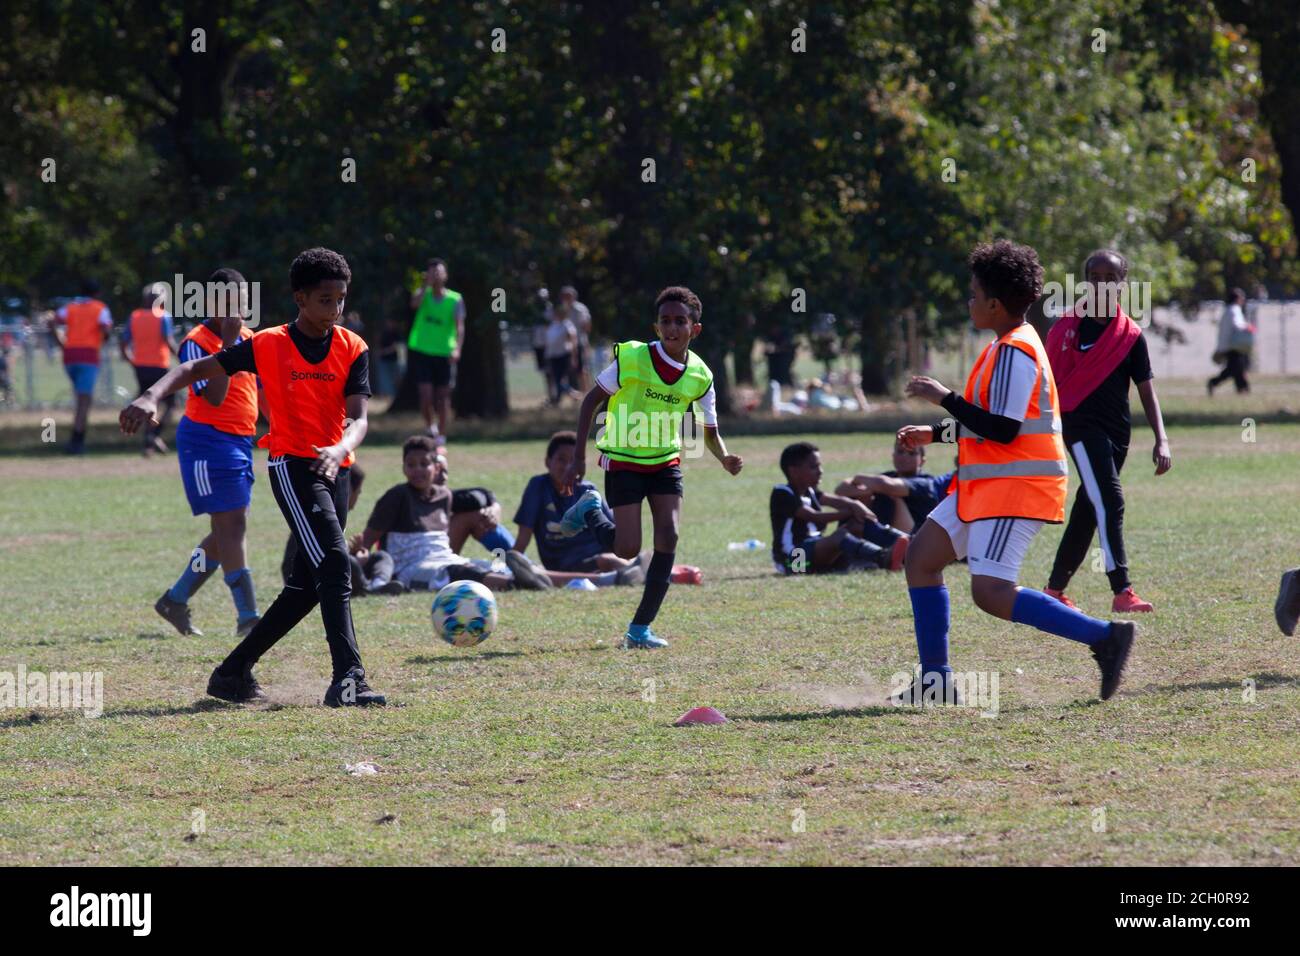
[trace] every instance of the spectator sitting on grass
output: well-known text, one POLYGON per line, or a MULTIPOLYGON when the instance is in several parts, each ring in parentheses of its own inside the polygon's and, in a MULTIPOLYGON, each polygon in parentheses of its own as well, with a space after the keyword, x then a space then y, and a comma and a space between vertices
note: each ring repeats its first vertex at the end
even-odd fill
POLYGON ((909 534, 919 528, 933 508, 946 496, 950 482, 956 473, 951 472, 936 476, 924 472, 925 446, 906 447, 895 441, 893 453, 893 470, 877 475, 859 474, 841 483, 836 489, 836 494, 862 502, 876 515, 879 521, 909 534), (900 500, 904 507, 897 507, 900 500))
POLYGON ((780 466, 787 483, 774 486, 770 500, 770 514, 773 538, 772 555, 778 572, 785 574, 878 569, 901 570, 909 536, 879 523, 872 512, 860 501, 837 495, 820 495, 817 488, 822 476, 821 458, 817 447, 807 442, 798 442, 784 448, 780 458, 780 466), (822 535, 822 527, 838 521, 841 527, 829 535, 822 535), (835 510, 822 510, 825 505, 835 510))
MULTIPOLYGON (((523 553, 535 536, 540 560, 553 582, 562 586, 577 578, 586 578, 598 586, 642 584, 651 553, 648 549, 637 559, 623 559, 603 549, 592 531, 586 528, 569 538, 560 533, 560 518, 586 491, 596 486, 585 480, 577 483, 569 496, 561 492, 566 472, 573 459, 577 441, 574 431, 560 431, 552 435, 546 450, 545 462, 546 472, 532 477, 526 487, 514 519, 519 528, 515 547, 523 553)), ((603 499, 601 505, 608 519, 613 520, 613 513, 603 499)))
MULTIPOLYGON (((485 507, 453 515, 453 493, 447 484, 448 468, 445 456, 438 454, 435 441, 429 436, 416 436, 407 440, 402 449, 404 482, 389 489, 375 504, 359 543, 364 548, 373 547, 382 539, 394 563, 392 578, 408 589, 438 590, 453 580, 470 580, 482 583, 495 590, 523 589, 540 590, 553 587, 549 577, 513 548, 503 554, 509 573, 494 571, 490 560, 463 558, 452 545, 465 542, 471 533, 498 530, 491 514, 500 510, 494 499, 485 507)), ((388 582, 371 579, 371 590, 378 590, 388 582)))

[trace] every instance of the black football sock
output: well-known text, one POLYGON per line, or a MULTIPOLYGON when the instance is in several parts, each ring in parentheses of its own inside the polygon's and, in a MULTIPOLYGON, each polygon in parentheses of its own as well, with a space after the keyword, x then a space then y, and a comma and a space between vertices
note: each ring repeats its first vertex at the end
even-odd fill
POLYGON ((675 552, 663 552, 655 550, 646 573, 643 596, 631 623, 635 625, 648 625, 653 622, 668 591, 671 581, 672 570, 675 559, 675 552))
POLYGON ((614 548, 616 526, 605 514, 603 508, 592 508, 585 516, 586 525, 592 532, 603 550, 611 552, 614 548))

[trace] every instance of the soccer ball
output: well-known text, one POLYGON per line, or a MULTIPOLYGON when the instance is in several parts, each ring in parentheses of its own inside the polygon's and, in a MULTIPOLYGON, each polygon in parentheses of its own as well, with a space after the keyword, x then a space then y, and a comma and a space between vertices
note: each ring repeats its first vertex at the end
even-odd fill
POLYGON ((432 619, 435 633, 449 644, 458 647, 467 647, 479 644, 491 634, 497 623, 497 602, 489 589, 482 584, 466 580, 449 583, 438 592, 432 604, 432 619))

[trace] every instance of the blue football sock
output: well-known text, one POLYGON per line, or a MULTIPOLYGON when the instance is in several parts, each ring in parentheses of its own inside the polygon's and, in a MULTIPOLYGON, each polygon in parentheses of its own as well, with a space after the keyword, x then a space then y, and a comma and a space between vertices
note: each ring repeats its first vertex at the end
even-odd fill
POLYGON ((238 620, 242 622, 258 616, 254 587, 251 572, 247 567, 223 574, 224 579, 231 592, 237 611, 238 620))
POLYGON ((945 585, 908 588, 912 604, 919 656, 923 675, 935 672, 951 673, 948 658, 948 639, 950 606, 948 590, 945 585))
POLYGON ((479 538, 479 542, 490 552, 495 552, 499 549, 502 553, 514 549, 516 541, 514 535, 506 528, 498 526, 479 538))
POLYGON ((168 595, 171 600, 181 604, 186 604, 193 595, 215 572, 216 565, 203 566, 203 570, 194 570, 200 553, 196 550, 187 562, 185 570, 169 590, 168 595))
POLYGON ((1011 618, 1013 622, 1026 624, 1052 634, 1090 645, 1098 643, 1108 637, 1110 628, 1109 622, 1090 617, 1078 610, 1069 607, 1041 592, 1026 588, 1020 588, 1013 606, 1011 618))

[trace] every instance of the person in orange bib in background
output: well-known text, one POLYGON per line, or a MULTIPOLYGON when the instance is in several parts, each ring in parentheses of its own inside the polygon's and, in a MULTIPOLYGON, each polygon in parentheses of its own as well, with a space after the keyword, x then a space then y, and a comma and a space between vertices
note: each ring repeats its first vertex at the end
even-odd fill
MULTIPOLYGON (((252 447, 259 411, 266 417, 257 377, 244 371, 228 376, 221 374, 189 384, 185 409, 176 432, 176 445, 183 484, 193 515, 209 514, 210 531, 192 552, 178 580, 155 602, 155 610, 182 634, 202 636, 202 632, 192 625, 189 600, 220 566, 237 611, 236 637, 246 637, 259 618, 251 569, 247 568, 245 536, 254 477, 252 447)), ((209 278, 208 316, 185 337, 180 349, 181 362, 193 362, 252 337, 252 332, 244 326, 247 284, 242 274, 232 268, 219 268, 209 278)))
POLYGON ((130 435, 154 417, 161 397, 199 380, 245 372, 260 375, 271 429, 259 444, 268 446, 271 488, 299 548, 294 567, 283 590, 259 621, 210 676, 207 694, 236 703, 265 698, 252 670, 257 660, 319 604, 332 660, 332 679, 323 700, 330 707, 384 705, 387 700, 368 686, 355 636, 350 606, 351 580, 345 529, 353 453, 367 433, 368 353, 365 341, 340 325, 351 273, 345 258, 329 249, 313 248, 298 255, 290 269, 290 284, 299 314, 294 322, 261 331, 218 354, 181 364, 123 410, 119 419, 122 431, 130 435))
POLYGON ((62 350, 65 370, 72 384, 75 398, 75 409, 72 439, 66 450, 68 454, 84 454, 85 436, 88 415, 99 370, 100 356, 105 338, 112 328, 112 317, 107 305, 96 297, 99 291, 99 284, 94 279, 84 279, 81 285, 81 294, 56 312, 56 327, 63 327, 62 335, 55 334, 62 350))
POLYGON ((1030 542, 1045 523, 1063 522, 1068 476, 1056 385, 1042 341, 1024 315, 1042 293, 1043 271, 1034 249, 1001 240, 976 246, 969 259, 971 274, 969 310, 974 327, 996 334, 974 364, 963 397, 930 377, 912 377, 905 393, 944 407, 953 417, 930 426, 906 425, 896 438, 906 446, 957 440, 959 465, 951 492, 931 513, 910 542, 905 563, 921 665, 918 677, 890 701, 896 705, 959 704, 948 660, 949 600, 942 569, 959 558, 968 558, 974 602, 986 613, 1089 645, 1101 672, 1100 698, 1109 699, 1117 689, 1135 637, 1135 624, 1097 620, 1044 594, 1015 584, 1030 542))
MULTIPOLYGON (((141 306, 133 311, 120 335, 119 346, 122 358, 133 366, 140 395, 164 375, 171 363, 171 356, 179 351, 173 336, 173 317, 163 308, 161 298, 166 287, 160 284, 152 284, 144 288, 141 306)), ((165 453, 168 449, 161 437, 161 429, 169 420, 174 407, 174 396, 168 396, 163 403, 162 424, 144 429, 143 452, 147 458, 155 452, 165 453)))

